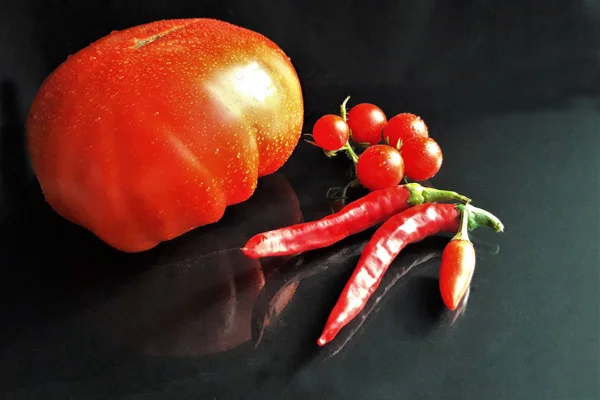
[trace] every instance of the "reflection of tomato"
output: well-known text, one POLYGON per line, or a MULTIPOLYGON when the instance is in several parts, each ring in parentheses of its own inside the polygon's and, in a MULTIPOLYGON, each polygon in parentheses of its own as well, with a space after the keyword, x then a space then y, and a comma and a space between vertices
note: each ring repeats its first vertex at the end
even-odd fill
POLYGON ((188 19, 156 22, 113 33, 71 56, 44 83, 31 107, 28 123, 28 141, 33 167, 47 200, 56 211, 68 219, 89 229, 106 242, 119 249, 132 252, 145 250, 199 226, 217 221, 222 217, 226 206, 247 200, 256 188, 257 178, 274 172, 287 160, 298 141, 303 121, 303 102, 299 81, 290 61, 276 45, 257 33, 219 21, 203 19, 188 19))
MULTIPOLYGON (((265 284, 264 267, 259 260, 249 259, 238 249, 255 231, 298 223, 302 220, 298 199, 293 189, 283 174, 277 173, 261 179, 255 195, 245 203, 230 208, 222 223, 204 227, 141 254, 117 254, 129 267, 137 261, 150 263, 140 273, 127 279, 127 284, 115 286, 109 273, 110 297, 102 297, 102 304, 88 313, 91 323, 106 336, 134 351, 149 355, 181 357, 216 353, 232 349, 250 340, 252 315, 255 301, 265 284)), ((94 291, 88 288, 95 280, 103 281, 103 274, 107 274, 108 265, 90 265, 83 269, 87 272, 95 269, 99 275, 86 274, 82 283, 82 297, 93 296, 94 291)), ((281 313, 295 293, 295 285, 269 303, 276 315, 281 313)))
POLYGON ((229 223, 234 223, 236 232, 243 234, 247 239, 236 244, 241 246, 251 237, 257 233, 303 222, 303 217, 298 198, 294 189, 283 174, 277 173, 261 179, 256 192, 250 201, 229 208, 228 214, 224 220, 229 223))

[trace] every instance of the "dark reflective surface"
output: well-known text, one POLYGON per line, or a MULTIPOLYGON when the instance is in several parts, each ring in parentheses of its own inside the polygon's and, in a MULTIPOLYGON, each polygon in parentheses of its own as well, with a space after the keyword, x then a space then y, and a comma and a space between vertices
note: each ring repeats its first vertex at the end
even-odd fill
POLYGON ((399 1, 380 6, 325 3, 294 5, 290 2, 140 2, 28 1, 0 5, 0 190, 0 398, 103 398, 298 399, 308 397, 338 399, 600 399, 598 380, 600 345, 599 215, 600 81, 598 28, 600 9, 595 1, 525 1, 513 6, 500 1, 399 1), (444 151, 444 168, 431 182, 436 187, 460 190, 503 219, 507 231, 499 236, 481 229, 474 236, 478 251, 477 268, 468 300, 455 314, 444 311, 437 285, 438 260, 447 237, 436 237, 408 247, 398 258, 363 313, 328 346, 320 349, 315 342, 371 231, 352 237, 330 248, 283 259, 248 260, 237 249, 254 233, 327 215, 333 206, 324 199, 328 187, 344 185, 350 177, 346 158, 328 159, 303 142, 279 173, 261 180, 257 192, 248 202, 229 209, 223 220, 140 254, 124 254, 110 248, 84 230, 65 221, 46 206, 32 177, 23 147, 23 125, 29 104, 42 79, 66 56, 108 32, 155 19, 210 15, 249 27, 272 37, 291 57, 304 84, 307 132, 320 114, 334 112, 348 93, 355 102, 367 101, 379 104, 389 116, 406 110, 421 114, 444 151))

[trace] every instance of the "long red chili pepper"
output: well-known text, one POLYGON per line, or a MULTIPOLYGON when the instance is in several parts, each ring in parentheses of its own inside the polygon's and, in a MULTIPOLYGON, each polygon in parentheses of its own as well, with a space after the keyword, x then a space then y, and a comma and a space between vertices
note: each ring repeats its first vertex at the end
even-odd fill
POLYGON ((382 222, 394 215, 412 206, 428 202, 450 201, 471 202, 468 198, 455 192, 424 187, 415 183, 397 186, 372 192, 360 199, 350 203, 338 212, 316 221, 303 223, 258 234, 250 238, 242 250, 248 257, 255 258, 273 256, 289 255, 329 246, 349 236, 365 230, 382 222))
POLYGON ((439 277, 439 285, 441 294, 444 302, 450 310, 455 310, 463 297, 469 288, 474 273, 476 262, 476 256, 473 244, 469 239, 468 228, 468 210, 464 209, 462 212, 460 228, 458 232, 446 246, 443 252, 439 277))
POLYGON ((472 229, 482 225, 487 225, 498 231, 503 231, 503 225, 495 216, 483 210, 468 205, 464 206, 451 204, 427 203, 415 206, 388 219, 374 234, 365 247, 356 267, 328 319, 325 327, 318 341, 321 346, 332 340, 343 327, 359 314, 372 294, 377 288, 385 272, 402 249, 410 243, 422 240, 428 236, 444 231, 449 232, 456 232, 459 225, 459 207, 469 208, 469 224, 472 229))

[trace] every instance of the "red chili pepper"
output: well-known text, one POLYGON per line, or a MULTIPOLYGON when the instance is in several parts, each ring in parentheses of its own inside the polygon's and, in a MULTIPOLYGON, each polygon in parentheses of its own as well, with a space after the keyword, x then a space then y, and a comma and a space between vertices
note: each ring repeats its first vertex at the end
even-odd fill
POLYGON ((469 288, 475 269, 476 259, 475 250, 473 244, 469 239, 468 228, 468 211, 463 209, 461 219, 461 225, 458 232, 452 239, 445 248, 442 257, 439 279, 439 285, 441 294, 444 302, 450 310, 455 310, 463 297, 469 288))
MULTIPOLYGON (((427 203, 415 206, 388 219, 374 234, 365 247, 356 267, 328 319, 325 327, 318 341, 321 346, 332 340, 343 327, 359 314, 372 294, 377 288, 385 272, 402 249, 410 243, 422 240, 428 236, 444 231, 451 232, 457 232, 459 225, 460 205, 427 203)), ((494 215, 480 209, 467 205, 462 207, 469 208, 469 222, 473 230, 480 225, 487 225, 498 231, 503 231, 503 225, 494 215)))
POLYGON ((342 210, 319 220, 295 225, 258 234, 250 238, 242 250, 248 257, 255 258, 273 256, 289 255, 329 246, 349 236, 365 230, 382 222, 394 215, 412 206, 428 202, 447 201, 458 201, 468 203, 470 199, 455 192, 424 187, 415 183, 374 191, 360 199, 346 205, 342 210))

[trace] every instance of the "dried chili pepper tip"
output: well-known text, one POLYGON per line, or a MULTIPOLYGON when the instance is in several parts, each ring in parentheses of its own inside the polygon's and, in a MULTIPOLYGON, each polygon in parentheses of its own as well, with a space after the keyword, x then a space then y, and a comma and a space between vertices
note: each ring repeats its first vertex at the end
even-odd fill
POLYGON ((334 339, 344 326, 350 322, 345 320, 349 317, 343 313, 338 316, 338 318, 332 321, 327 321, 327 329, 324 329, 321 335, 317 341, 318 346, 323 346, 330 342, 334 339))
POLYGON ((253 248, 245 247, 244 247, 240 249, 245 255, 251 258, 258 258, 258 254, 256 252, 253 248))
POLYGON ((337 334, 339 330, 334 333, 326 334, 328 335, 324 334, 318 339, 317 343, 319 346, 323 346, 331 341, 337 334))

